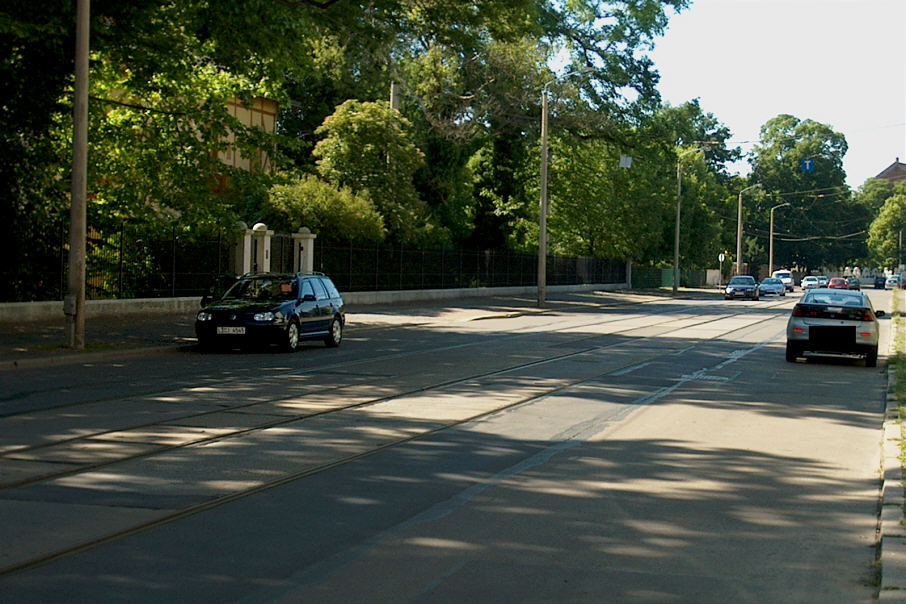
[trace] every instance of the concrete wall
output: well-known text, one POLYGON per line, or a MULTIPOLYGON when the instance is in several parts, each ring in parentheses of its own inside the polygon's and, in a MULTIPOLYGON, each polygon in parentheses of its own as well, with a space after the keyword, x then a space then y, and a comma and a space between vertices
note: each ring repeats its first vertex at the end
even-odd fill
MULTIPOLYGON (((402 303, 488 296, 533 296, 537 294, 537 286, 523 287, 477 288, 364 292, 354 292, 342 293, 347 306, 402 303)), ((105 316, 126 316, 132 314, 176 314, 183 313, 191 315, 200 308, 200 297, 182 297, 178 298, 156 298, 121 300, 87 300, 86 305, 86 318, 105 316)), ((61 317, 63 313, 61 300, 38 302, 0 303, 0 322, 15 322, 38 321, 61 317)), ((547 291, 551 293, 562 292, 576 292, 600 290, 610 291, 629 288, 627 283, 615 284, 594 284, 563 286, 548 286, 547 291)))

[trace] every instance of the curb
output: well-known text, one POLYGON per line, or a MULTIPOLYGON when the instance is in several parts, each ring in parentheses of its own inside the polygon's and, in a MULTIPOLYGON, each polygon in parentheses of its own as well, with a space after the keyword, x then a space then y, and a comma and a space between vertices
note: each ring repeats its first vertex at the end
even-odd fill
MULTIPOLYGON (((903 437, 902 420, 900 413, 900 404, 896 394, 897 378, 895 367, 887 363, 888 386, 882 435, 881 492, 879 516, 879 541, 880 581, 878 603, 906 602, 906 525, 904 515, 904 505, 906 501, 906 491, 903 484, 904 472, 901 457, 901 445, 903 437)), ((890 334, 889 358, 897 356, 896 344, 898 332, 890 334)), ((898 331, 903 329, 902 325, 896 325, 898 331)))
POLYGON ((0 372, 23 369, 58 366, 82 363, 89 363, 102 361, 126 359, 144 356, 173 353, 193 349, 195 345, 177 344, 179 345, 160 346, 137 348, 115 349, 105 351, 89 352, 74 352, 70 354, 41 356, 0 362, 0 372))

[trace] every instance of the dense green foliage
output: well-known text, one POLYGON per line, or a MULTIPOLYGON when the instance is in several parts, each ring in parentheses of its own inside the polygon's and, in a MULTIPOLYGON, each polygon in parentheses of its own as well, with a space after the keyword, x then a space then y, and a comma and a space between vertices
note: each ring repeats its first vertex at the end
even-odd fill
POLYGON ((313 154, 317 158, 317 170, 324 180, 339 187, 347 187, 354 193, 367 195, 380 213, 392 238, 408 244, 417 243, 419 231, 426 227, 423 204, 419 198, 413 180, 415 173, 423 165, 423 154, 415 145, 408 130, 409 123, 398 111, 392 110, 387 102, 365 103, 347 101, 338 107, 315 133, 324 136, 315 147, 313 154))
MULTIPOLYGON (((867 226, 871 219, 867 207, 855 201, 845 181, 842 161, 847 149, 845 137, 828 126, 811 120, 802 120, 790 115, 780 115, 770 120, 762 127, 761 140, 751 161, 753 169, 751 180, 762 187, 760 192, 753 192, 751 226, 749 231, 763 237, 768 234, 770 208, 787 202, 789 206, 775 211, 775 265, 800 267, 806 269, 854 264, 867 255, 865 243, 867 226)), ((757 257, 765 259, 766 247, 757 257)))
POLYGON ((376 243, 382 241, 385 236, 383 220, 368 197, 355 194, 348 189, 335 187, 312 175, 305 175, 285 183, 275 184, 271 190, 267 205, 263 212, 262 218, 270 228, 284 232, 295 232, 302 227, 307 227, 313 232, 318 233, 322 242, 358 241, 364 243, 376 243))
POLYGON ((871 258, 877 266, 898 267, 903 261, 903 232, 906 228, 906 180, 895 184, 883 180, 869 179, 856 195, 857 201, 861 202, 875 218, 870 225, 868 242, 871 258))
MULTIPOLYGON (((541 90, 550 98, 550 239, 553 252, 631 258, 637 263, 672 264, 678 161, 682 171, 681 263, 686 267, 711 267, 718 252, 735 248, 735 194, 753 182, 763 185, 746 206, 746 260, 765 262, 767 209, 789 201, 777 239, 776 264, 812 266, 864 258, 867 225, 893 193, 867 187, 854 199, 843 182, 844 137, 823 124, 782 115, 768 122, 753 158, 751 181, 730 176, 727 165, 741 157, 726 127, 694 100, 676 107, 662 105, 656 90, 658 76, 646 54, 674 12, 686 8, 690 0, 490 0, 371 0, 365 1, 269 0, 93 0, 91 25, 89 223, 112 232, 125 222, 144 232, 185 232, 184 238, 264 220, 276 229, 312 228, 322 241, 359 240, 430 246, 456 244, 479 248, 535 251, 538 239, 541 90), (280 108, 275 132, 239 122, 228 109, 231 98, 248 105, 261 96, 276 101, 280 108), (230 167, 219 159, 226 152, 268 160, 250 171, 230 167), (399 111, 388 104, 391 81, 399 84, 399 111), (805 158, 816 160, 815 173, 798 170, 805 158), (632 168, 619 168, 620 156, 633 157, 632 168)), ((68 223, 75 2, 8 0, 0 10, 0 149, 0 251, 13 267, 28 267, 30 258, 45 255, 68 223)), ((7 270, 5 298, 28 297, 15 268, 7 270)))

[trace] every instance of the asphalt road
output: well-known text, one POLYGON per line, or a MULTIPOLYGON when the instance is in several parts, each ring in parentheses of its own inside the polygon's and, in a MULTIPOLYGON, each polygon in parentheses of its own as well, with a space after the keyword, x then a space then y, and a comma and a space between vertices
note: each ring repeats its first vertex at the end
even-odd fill
MULTIPOLYGON (((881 423, 886 381, 881 369, 838 358, 785 363, 784 328, 794 297, 743 301, 663 299, 619 307, 601 307, 590 295, 569 307, 546 312, 437 314, 433 321, 352 329, 339 350, 313 346, 293 355, 266 352, 205 354, 192 352, 5 373, 0 388, 0 593, 4 602, 224 602, 528 601, 539 602, 871 602, 874 596, 881 423)), ((890 311, 890 292, 871 292, 877 307, 890 311)), ((883 320, 882 351, 886 348, 889 321, 883 320)))

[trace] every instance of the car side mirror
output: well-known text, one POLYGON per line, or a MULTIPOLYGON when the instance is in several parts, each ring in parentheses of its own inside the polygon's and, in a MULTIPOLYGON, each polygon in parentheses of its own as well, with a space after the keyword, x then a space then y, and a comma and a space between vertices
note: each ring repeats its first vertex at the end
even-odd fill
POLYGON ((208 305, 212 300, 212 296, 211 296, 207 294, 201 298, 201 307, 204 307, 208 305))
POLYGON ((875 316, 878 317, 882 317, 886 315, 885 311, 881 310, 876 310, 875 312, 875 316))
POLYGON ((300 302, 311 302, 316 301, 316 299, 315 295, 311 294, 304 294, 301 299, 300 297, 300 302))

